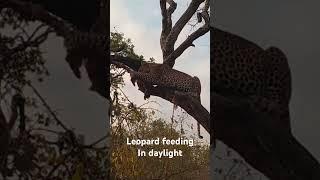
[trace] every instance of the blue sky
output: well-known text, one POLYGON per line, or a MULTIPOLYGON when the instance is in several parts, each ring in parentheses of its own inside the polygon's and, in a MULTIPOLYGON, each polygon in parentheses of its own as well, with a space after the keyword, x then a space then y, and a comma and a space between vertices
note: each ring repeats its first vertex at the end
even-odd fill
MULTIPOLYGON (((126 38, 130 38, 135 46, 135 50, 137 53, 142 55, 147 59, 154 57, 158 63, 162 63, 162 56, 159 39, 161 30, 161 15, 159 1, 137 0, 133 1, 125 0, 114 0, 110 2, 111 12, 110 30, 124 33, 126 38)), ((190 75, 199 77, 202 86, 201 99, 203 106, 208 110, 210 110, 210 54, 209 56, 210 48, 210 35, 208 33, 194 42, 195 46, 187 49, 177 60, 174 68, 189 74, 190 75)), ((145 103, 142 93, 135 87, 131 83, 127 83, 124 89, 128 96, 138 104, 142 104, 145 103)), ((162 111, 165 117, 170 117, 172 110, 172 104, 160 98, 155 97, 151 97, 149 101, 156 101, 161 105, 154 105, 162 111)), ((173 16, 173 24, 176 21, 189 4, 190 0, 177 0, 177 8, 173 16)), ((178 39, 176 46, 180 44, 192 31, 191 27, 187 25, 182 32, 178 39)), ((128 82, 130 76, 126 75, 124 79, 128 82)), ((196 122, 192 120, 192 124, 196 122)))

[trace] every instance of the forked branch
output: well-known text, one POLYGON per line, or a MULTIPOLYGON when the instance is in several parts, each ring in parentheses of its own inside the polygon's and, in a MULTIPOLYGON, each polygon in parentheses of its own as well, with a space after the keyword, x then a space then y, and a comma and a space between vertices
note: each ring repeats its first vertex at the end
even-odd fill
POLYGON ((193 41, 197 39, 209 31, 209 12, 208 14, 209 6, 209 0, 192 0, 189 6, 174 25, 172 28, 172 14, 176 8, 176 3, 172 0, 160 0, 160 4, 162 16, 162 30, 160 40, 161 47, 163 55, 163 62, 169 65, 169 66, 173 67, 176 58, 178 58, 188 47, 193 46, 193 41), (174 49, 174 46, 178 38, 178 37, 182 30, 199 8, 199 6, 205 1, 204 8, 202 8, 201 16, 204 20, 204 25, 191 34, 177 49, 174 49), (166 3, 170 4, 169 5, 169 9, 166 8, 166 3))

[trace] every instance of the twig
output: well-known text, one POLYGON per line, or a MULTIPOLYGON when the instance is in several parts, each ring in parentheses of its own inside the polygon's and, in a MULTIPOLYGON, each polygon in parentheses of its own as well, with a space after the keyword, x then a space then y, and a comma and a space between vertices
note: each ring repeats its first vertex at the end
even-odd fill
MULTIPOLYGON (((205 22, 205 24, 190 35, 186 39, 183 43, 180 44, 178 48, 177 48, 173 51, 164 59, 164 63, 169 64, 167 65, 173 66, 174 64, 175 59, 177 59, 185 50, 191 46, 195 47, 194 46, 193 41, 194 41, 205 34, 210 31, 209 23, 210 23, 208 11, 209 7, 209 2, 210 1, 206 0, 205 5, 202 12, 200 13, 205 22)), ((185 14, 188 12, 188 13, 192 13, 191 15, 195 13, 197 9, 203 1, 200 2, 200 4, 194 4, 197 2, 192 1, 192 2, 188 8, 185 12, 178 21, 176 24, 178 24, 179 20, 182 19, 180 23, 181 28, 177 26, 177 30, 175 30, 175 26, 172 31, 179 31, 179 33, 177 34, 171 33, 168 37, 167 44, 168 42, 169 44, 169 40, 171 41, 170 43, 172 43, 171 46, 175 46, 174 45, 177 39, 177 36, 188 21, 182 18, 184 15, 185 17, 183 18, 189 18, 188 20, 192 17, 185 14), (192 5, 197 7, 194 9, 195 7, 191 8, 189 7, 192 5)))
POLYGON ((106 135, 105 135, 94 142, 88 145, 84 146, 85 148, 89 148, 93 147, 98 144, 102 141, 109 137, 111 135, 108 134, 106 135))
POLYGON ((65 126, 62 122, 56 115, 51 108, 47 103, 45 100, 36 88, 29 82, 27 82, 27 84, 34 92, 46 108, 52 116, 59 126, 60 125, 64 130, 69 131, 71 130, 65 126))

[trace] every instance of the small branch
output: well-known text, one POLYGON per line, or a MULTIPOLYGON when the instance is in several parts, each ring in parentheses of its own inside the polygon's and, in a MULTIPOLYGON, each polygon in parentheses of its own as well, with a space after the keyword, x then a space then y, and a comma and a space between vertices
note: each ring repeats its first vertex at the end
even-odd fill
POLYGON ((2 109, 0 105, 0 128, 6 128, 7 126, 7 121, 2 109))
POLYGON ((204 26, 200 28, 196 31, 191 34, 182 44, 167 57, 164 61, 165 62, 170 64, 172 64, 168 62, 174 62, 174 60, 178 58, 185 50, 191 46, 195 47, 194 46, 193 42, 200 37, 208 32, 209 32, 209 26, 210 25, 206 24, 204 26))
POLYGON ((20 120, 19 128, 20 134, 24 134, 23 133, 26 129, 26 124, 25 120, 26 122, 25 109, 25 98, 20 95, 21 94, 16 94, 17 108, 19 108, 19 114, 20 118, 19 122, 20 120))
POLYGON ((50 129, 40 128, 33 128, 35 129, 30 129, 30 131, 43 131, 52 133, 58 135, 62 134, 62 132, 56 131, 50 129))
MULTIPOLYGON (((44 24, 42 24, 38 26, 33 32, 29 37, 28 35, 28 40, 26 41, 30 41, 38 32, 41 28, 47 26, 44 24)), ((23 29, 24 31, 24 28, 20 28, 23 29)))
POLYGON ((61 155, 59 156, 63 156, 59 162, 51 169, 45 179, 50 179, 53 174, 60 166, 64 164, 67 158, 71 156, 69 155, 73 155, 71 154, 75 152, 71 151, 69 152, 68 153, 64 155, 61 155))
POLYGON ((18 116, 18 103, 16 98, 15 97, 15 96, 12 97, 11 106, 11 114, 8 124, 8 130, 10 131, 13 127, 14 126, 18 116))
POLYGON ((94 142, 88 145, 82 147, 87 148, 93 148, 93 147, 101 142, 107 138, 111 136, 108 134, 106 135, 105 135, 94 142))
POLYGON ((72 131, 64 125, 60 119, 59 121, 59 119, 48 104, 47 103, 44 98, 43 98, 39 92, 31 83, 27 83, 28 86, 33 90, 37 97, 38 97, 45 107, 49 112, 57 123, 59 125, 65 130, 68 131, 72 131))
POLYGON ((133 69, 126 65, 122 63, 114 61, 114 62, 111 63, 113 64, 119 68, 123 68, 124 69, 129 73, 135 70, 133 70, 133 69))
POLYGON ((44 31, 46 32, 44 32, 38 36, 34 39, 35 44, 37 44, 38 45, 43 43, 47 38, 50 33, 55 32, 50 28, 48 28, 44 31))
POLYGON ((168 40, 173 42, 177 42, 176 41, 180 33, 184 27, 191 18, 195 13, 199 7, 202 2, 204 2, 204 0, 192 0, 192 1, 185 12, 182 15, 173 27, 168 37, 168 40))

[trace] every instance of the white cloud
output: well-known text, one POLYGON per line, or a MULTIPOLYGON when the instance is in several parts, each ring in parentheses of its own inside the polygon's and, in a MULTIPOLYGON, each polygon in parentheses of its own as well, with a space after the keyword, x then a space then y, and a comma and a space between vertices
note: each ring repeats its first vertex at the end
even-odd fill
MULTIPOLYGON (((111 31, 114 31, 114 26, 117 31, 124 33, 127 38, 130 38, 135 46, 136 53, 141 54, 147 59, 153 57, 160 61, 161 57, 161 52, 159 40, 160 31, 146 25, 147 24, 142 24, 135 20, 131 18, 127 12, 131 9, 125 6, 127 5, 123 0, 111 1, 111 20, 110 18, 111 26, 111 31)), ((142 13, 141 18, 146 14, 142 13)))

